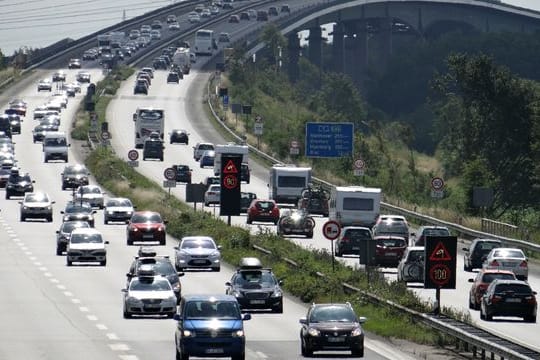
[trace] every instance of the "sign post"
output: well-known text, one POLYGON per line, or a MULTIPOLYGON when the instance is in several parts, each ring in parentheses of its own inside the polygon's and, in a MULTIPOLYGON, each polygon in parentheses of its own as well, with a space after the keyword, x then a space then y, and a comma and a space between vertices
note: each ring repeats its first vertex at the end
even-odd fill
POLYGON ((365 163, 361 158, 355 160, 353 165, 354 167, 354 175, 357 176, 362 176, 364 175, 365 163))
POLYGON ((432 198, 434 198, 438 199, 443 198, 444 194, 444 193, 443 189, 445 184, 443 179, 439 177, 433 177, 431 181, 431 187, 432 189, 431 194, 432 198))
POLYGON ((261 148, 260 147, 260 137, 263 133, 264 124, 263 123, 262 117, 259 115, 255 117, 254 129, 254 133, 257 137, 257 149, 261 148))
POLYGON ((424 277, 424 289, 436 289, 436 305, 434 311, 435 315, 440 313, 440 289, 456 289, 456 268, 457 246, 457 237, 453 236, 426 236, 424 255, 425 260, 424 277))
POLYGON ((299 146, 300 146, 298 141, 296 140, 291 140, 290 143, 290 155, 299 155, 300 151, 299 150, 299 146))
POLYGON ((331 241, 332 266, 333 271, 335 270, 335 266, 334 245, 334 240, 335 240, 340 236, 341 230, 340 224, 337 222, 332 220, 328 220, 325 224, 324 223, 322 228, 323 234, 327 239, 331 241))

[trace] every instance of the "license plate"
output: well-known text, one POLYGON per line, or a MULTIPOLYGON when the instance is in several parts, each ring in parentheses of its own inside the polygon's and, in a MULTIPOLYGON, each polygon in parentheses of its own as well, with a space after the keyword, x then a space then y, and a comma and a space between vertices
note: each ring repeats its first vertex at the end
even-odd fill
POLYGON ((208 354, 220 354, 224 353, 224 349, 222 348, 210 348, 205 350, 205 352, 208 354))
POLYGON ((393 257, 397 256, 397 253, 393 252, 388 252, 384 255, 386 256, 390 256, 393 257))
POLYGON ((263 300, 250 300, 250 304, 263 304, 266 302, 263 300))
POLYGON ((144 239, 153 239, 154 237, 154 235, 152 234, 145 234, 141 237, 144 239))
POLYGON ((508 298, 504 301, 511 303, 520 303, 521 301, 521 299, 519 298, 508 298))
POLYGON ((204 264, 207 262, 204 260, 193 260, 193 263, 196 264, 204 264))
POLYGON ((352 247, 352 250, 359 250, 359 247, 352 247))
POLYGON ((153 309, 160 308, 160 305, 158 304, 150 304, 143 306, 148 309, 153 309))
POLYGON ((345 340, 345 338, 339 337, 329 337, 328 340, 328 342, 336 343, 339 342, 344 342, 345 340))
POLYGON ((508 267, 511 268, 515 267, 515 264, 514 264, 510 262, 502 262, 502 266, 504 267, 508 267))

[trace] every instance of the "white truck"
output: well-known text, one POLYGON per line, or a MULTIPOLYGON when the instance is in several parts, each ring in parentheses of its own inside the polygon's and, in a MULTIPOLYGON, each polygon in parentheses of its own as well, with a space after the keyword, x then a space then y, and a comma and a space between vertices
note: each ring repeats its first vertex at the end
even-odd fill
POLYGON ((379 215, 382 192, 381 188, 374 188, 359 186, 338 186, 331 189, 329 204, 329 220, 337 221, 342 226, 359 226, 372 227, 375 223, 379 215))
POLYGON ((173 55, 172 60, 172 65, 177 68, 181 69, 182 73, 187 75, 190 71, 191 66, 191 62, 190 49, 188 48, 181 47, 177 49, 173 55))
POLYGON ((249 149, 247 145, 240 145, 231 143, 224 145, 216 145, 214 151, 215 149, 214 170, 214 175, 216 176, 220 175, 221 167, 221 154, 236 154, 242 156, 242 163, 249 163, 249 149))
POLYGON ((278 203, 286 203, 296 205, 302 194, 302 190, 306 188, 311 183, 312 175, 312 167, 297 167, 293 165, 275 165, 270 169, 269 182, 269 198, 274 200, 278 203))

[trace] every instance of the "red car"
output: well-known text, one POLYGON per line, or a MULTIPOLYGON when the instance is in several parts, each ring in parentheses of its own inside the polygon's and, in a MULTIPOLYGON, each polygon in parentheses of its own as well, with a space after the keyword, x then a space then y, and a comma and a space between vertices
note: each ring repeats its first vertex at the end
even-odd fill
POLYGON ((397 267, 402 257, 404 252, 407 247, 407 241, 404 237, 392 235, 381 235, 373 237, 376 242, 376 259, 377 265, 381 266, 392 267, 397 267))
POLYGON ((469 279, 468 281, 472 283, 472 285, 469 294, 469 308, 472 309, 479 310, 481 305, 482 298, 491 282, 496 279, 512 280, 516 280, 516 277, 514 273, 510 271, 493 269, 481 269, 478 273, 475 279, 469 279))
POLYGON ((280 216, 279 208, 274 200, 268 200, 255 199, 251 203, 248 209, 247 214, 247 224, 252 224, 253 221, 262 222, 272 222, 277 225, 279 220, 280 216))
POLYGON ((134 212, 127 226, 127 245, 133 245, 134 242, 159 242, 160 245, 166 245, 166 225, 167 221, 163 220, 159 213, 151 211, 138 211, 134 212))

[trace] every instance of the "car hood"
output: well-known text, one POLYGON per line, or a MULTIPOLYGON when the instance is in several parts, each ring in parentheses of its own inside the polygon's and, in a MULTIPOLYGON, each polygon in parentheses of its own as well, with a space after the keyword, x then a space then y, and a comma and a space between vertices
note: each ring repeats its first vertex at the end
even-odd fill
POLYGON ((328 322, 309 323, 310 327, 316 328, 320 330, 352 330, 360 326, 359 323, 351 322, 330 321, 328 322))
POLYGON ((181 250, 191 255, 209 255, 217 251, 216 249, 198 248, 195 248, 191 249, 183 249, 181 250))
POLYGON ((184 329, 197 330, 214 330, 227 329, 234 330, 242 328, 242 321, 238 319, 231 320, 225 319, 219 319, 215 318, 213 319, 195 319, 185 320, 184 325, 184 329))
POLYGON ((33 202, 29 203, 23 203, 23 206, 28 207, 46 207, 51 205, 51 203, 49 202, 33 202))
MULTIPOLYGON (((99 194, 83 194, 82 196, 82 199, 98 199, 103 198, 103 195, 99 194)), ((81 197, 79 194, 77 197, 79 200, 81 197)))
POLYGON ((175 297, 175 296, 172 290, 168 291, 130 291, 128 295, 135 298, 140 299, 166 299, 171 297, 175 297))
POLYGON ((108 207, 107 206, 106 211, 121 212, 132 212, 134 211, 133 208, 129 207, 113 206, 112 207, 108 207))
POLYGON ((69 243, 69 248, 73 250, 98 250, 105 249, 105 244, 103 243, 69 243))

